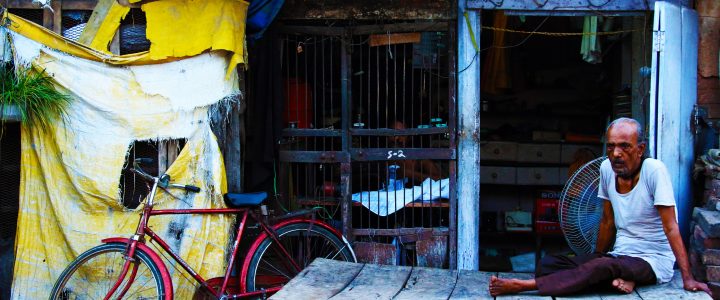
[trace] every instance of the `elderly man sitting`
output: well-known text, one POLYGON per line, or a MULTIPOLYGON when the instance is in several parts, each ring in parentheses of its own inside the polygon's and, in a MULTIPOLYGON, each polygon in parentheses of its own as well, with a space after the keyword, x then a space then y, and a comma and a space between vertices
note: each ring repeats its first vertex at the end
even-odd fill
POLYGON ((666 167, 661 161, 644 157, 645 146, 641 125, 633 119, 621 118, 612 122, 607 129, 607 159, 601 165, 598 198, 606 199, 596 246, 596 253, 572 257, 560 256, 546 256, 542 261, 536 278, 528 280, 491 278, 489 289, 492 296, 536 290, 542 295, 566 295, 593 288, 611 287, 623 293, 631 293, 636 285, 663 283, 670 281, 674 275, 673 266, 677 260, 685 290, 710 292, 706 284, 696 281, 691 274, 687 256, 677 224, 674 194, 666 167), (612 251, 607 252, 613 240, 615 241, 612 251))

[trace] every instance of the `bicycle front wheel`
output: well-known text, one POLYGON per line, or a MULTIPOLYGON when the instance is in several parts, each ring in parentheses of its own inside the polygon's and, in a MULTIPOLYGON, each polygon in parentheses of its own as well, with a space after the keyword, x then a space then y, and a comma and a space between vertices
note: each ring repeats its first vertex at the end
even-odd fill
MULTIPOLYGON (((281 227, 276 230, 279 241, 297 263, 303 269, 317 257, 351 262, 355 262, 355 257, 351 250, 351 246, 335 234, 319 225, 310 223, 297 223, 281 227)), ((249 265, 246 283, 247 291, 255 291, 283 285, 289 281, 298 273, 271 237, 267 236, 252 255, 252 259, 249 265)))
MULTIPOLYGON (((82 254, 65 269, 55 284, 50 295, 50 300, 61 299, 104 299, 107 293, 114 285, 121 274, 125 261, 126 244, 116 243, 110 243, 94 247, 82 254)), ((139 249, 135 249, 135 256, 123 281, 110 299, 164 299, 166 289, 160 270, 147 253, 139 249), (133 278, 132 283, 129 278, 133 278)))

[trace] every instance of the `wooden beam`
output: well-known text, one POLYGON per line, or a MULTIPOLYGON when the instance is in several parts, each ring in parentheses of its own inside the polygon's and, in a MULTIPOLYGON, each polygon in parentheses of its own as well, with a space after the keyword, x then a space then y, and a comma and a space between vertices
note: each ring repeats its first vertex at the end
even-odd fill
POLYGON ((394 44, 419 43, 421 39, 421 35, 418 31, 413 33, 405 33, 383 34, 376 34, 370 35, 369 45, 370 47, 391 45, 394 44))
POLYGON ((61 35, 62 33, 62 0, 55 0, 51 2, 51 6, 54 12, 53 15, 53 31, 61 35))
POLYGON ((399 236, 416 235, 420 235, 429 232, 433 236, 448 236, 448 228, 437 227, 435 228, 407 228, 385 229, 377 229, 369 228, 353 229, 353 235, 372 236, 399 236))
POLYGON ((239 99, 238 101, 226 103, 221 102, 215 105, 217 108, 211 117, 211 127, 217 139, 225 164, 228 192, 238 193, 242 191, 242 183, 241 179, 242 173, 242 168, 241 163, 242 157, 240 141, 241 137, 240 130, 240 116, 242 109, 239 99))
POLYGON ((6 8, 11 9, 39 9, 38 5, 35 4, 30 1, 26 0, 5 0, 8 2, 3 3, 1 2, 6 8))
POLYGON ((342 35, 346 33, 346 29, 341 27, 316 26, 288 26, 282 25, 280 31, 283 33, 297 34, 320 35, 332 35, 337 36, 342 35))
POLYGON ((458 15, 465 15, 467 22, 463 20, 458 22, 458 42, 457 69, 462 71, 457 75, 458 131, 458 161, 458 170, 457 193, 458 204, 457 211, 457 269, 462 270, 479 270, 479 223, 480 199, 480 143, 480 63, 479 50, 475 48, 476 42, 480 42, 480 12, 467 10, 463 1, 459 1, 458 10, 458 15))
POLYGON ((350 28, 353 34, 364 34, 383 33, 406 32, 417 32, 440 31, 447 31, 448 23, 444 22, 433 21, 431 22, 400 23, 390 24, 364 25, 355 26, 350 28))
POLYGON ((113 6, 118 3, 114 0, 99 0, 97 4, 93 10, 93 12, 78 40, 79 43, 86 45, 90 45, 95 37, 103 22, 113 6))
POLYGON ((367 0, 357 0, 353 1, 333 0, 310 1, 300 0, 287 0, 284 5, 278 17, 282 19, 344 19, 367 20, 418 20, 422 19, 443 20, 455 19, 456 15, 454 8, 455 1, 445 0, 428 1, 418 0, 385 1, 367 0))
MULTIPOLYGON (((57 2, 61 3, 60 7, 65 10, 92 10, 96 5, 98 1, 96 0, 56 0, 52 2, 57 2)), ((37 4, 32 3, 32 1, 28 0, 7 0, 3 1, 0 1, 1 4, 7 8, 12 9, 40 9, 37 4)), ((55 9, 54 5, 52 9, 55 9)))
MULTIPOLYGON (((448 127, 452 130, 450 135, 449 145, 451 149, 456 149, 457 129, 457 97, 456 90, 457 86, 456 82, 457 50, 456 52, 457 40, 457 22, 449 22, 448 26, 449 44, 448 74, 451 74, 448 79, 448 97, 449 101, 448 118, 448 127)), ((448 228, 449 230, 448 245, 449 269, 457 269, 457 197, 457 160, 451 160, 449 163, 449 192, 450 196, 449 203, 449 212, 448 216, 449 220, 448 228)))
POLYGON ((46 9, 43 9, 43 24, 42 22, 43 27, 44 27, 50 30, 53 30, 54 22, 54 18, 53 14, 50 10, 46 9))
POLYGON ((62 8, 66 10, 93 10, 95 6, 96 6, 98 1, 96 0, 63 0, 62 3, 62 8))
POLYGON ((168 141, 159 141, 158 144, 158 155, 157 159, 158 163, 158 175, 164 174, 167 170, 170 164, 168 162, 168 141))
MULTIPOLYGON (((608 0, 607 2, 600 4, 593 0, 549 0, 545 1, 529 0, 509 0, 499 1, 477 0, 465 0, 468 9, 514 10, 537 11, 569 12, 576 11, 638 11, 653 10, 656 0, 608 0)), ((674 0, 685 6, 690 6, 692 0, 674 0)))
MULTIPOLYGON (((233 103, 230 114, 228 116, 226 135, 227 137, 225 148, 224 157, 226 172, 227 184, 228 192, 239 193, 243 191, 242 186, 242 168, 243 164, 242 159, 243 155, 242 154, 241 134, 242 126, 241 120, 243 112, 240 103, 233 103)), ((243 84, 244 80, 241 80, 240 89, 245 95, 243 84)), ((244 77, 244 72, 239 72, 241 77, 244 77)))

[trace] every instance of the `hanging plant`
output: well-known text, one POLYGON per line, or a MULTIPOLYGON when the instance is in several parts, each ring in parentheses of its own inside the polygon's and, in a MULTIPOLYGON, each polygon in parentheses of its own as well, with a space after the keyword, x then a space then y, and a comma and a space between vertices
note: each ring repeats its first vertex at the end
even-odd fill
POLYGON ((53 122, 65 119, 67 109, 71 100, 70 96, 55 89, 52 83, 52 78, 43 70, 39 70, 26 66, 19 65, 13 69, 6 65, 0 64, 0 111, 4 111, 6 106, 15 106, 18 110, 22 126, 33 127, 38 127, 44 131, 48 130, 53 122))

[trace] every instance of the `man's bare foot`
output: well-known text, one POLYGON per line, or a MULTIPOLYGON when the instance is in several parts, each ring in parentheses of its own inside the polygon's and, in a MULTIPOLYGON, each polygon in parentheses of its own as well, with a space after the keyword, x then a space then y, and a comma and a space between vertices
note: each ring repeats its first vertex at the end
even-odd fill
POLYGON ((633 292, 635 286, 635 282, 633 281, 624 280, 620 278, 615 278, 612 282, 613 287, 620 291, 620 292, 628 294, 633 292))
POLYGON ((513 279, 502 279, 495 276, 491 276, 489 287, 490 294, 494 296, 506 294, 513 294, 525 291, 533 290, 537 288, 536 287, 534 279, 527 280, 513 279))

